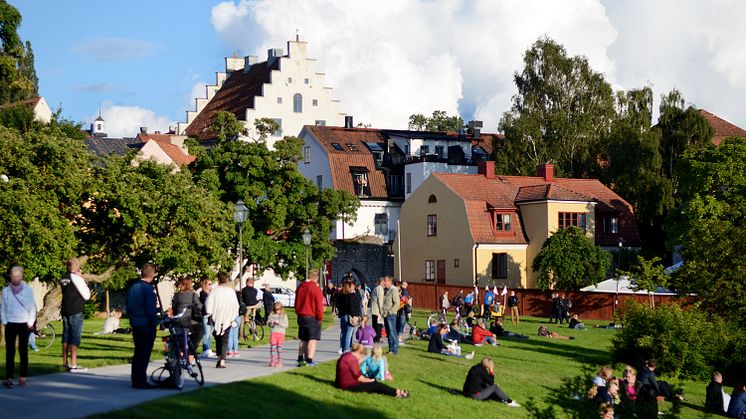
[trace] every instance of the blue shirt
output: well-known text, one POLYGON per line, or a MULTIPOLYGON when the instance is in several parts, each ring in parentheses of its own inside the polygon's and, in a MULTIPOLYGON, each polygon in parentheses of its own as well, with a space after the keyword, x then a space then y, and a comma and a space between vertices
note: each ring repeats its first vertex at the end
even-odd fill
POLYGON ((732 396, 728 409, 727 414, 732 417, 740 418, 746 411, 746 391, 741 391, 736 394, 732 396))
POLYGON ((492 304, 494 300, 494 293, 492 292, 487 292, 485 295, 484 300, 484 304, 487 305, 492 305, 492 304))
POLYGON ((127 297, 127 313, 132 327, 145 326, 154 326, 158 324, 158 320, 155 294, 152 284, 141 280, 130 287, 127 297))
POLYGON ((368 378, 372 378, 378 381, 383 381, 385 377, 386 367, 386 362, 384 358, 377 360, 372 357, 368 355, 361 366, 361 371, 362 375, 368 378))
POLYGON ((464 303, 468 304, 472 304, 474 300, 474 294, 472 293, 468 294, 464 297, 464 303))

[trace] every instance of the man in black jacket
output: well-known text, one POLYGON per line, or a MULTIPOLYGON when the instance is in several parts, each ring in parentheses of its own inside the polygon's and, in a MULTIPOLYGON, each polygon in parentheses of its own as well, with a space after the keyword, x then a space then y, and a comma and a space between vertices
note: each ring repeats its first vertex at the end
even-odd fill
POLYGON ((520 322, 519 315, 519 308, 518 310, 519 301, 518 297, 515 295, 515 291, 510 291, 510 296, 508 297, 507 304, 510 310, 511 322, 513 324, 517 324, 520 322))
POLYGON ((656 360, 652 359, 646 361, 637 379, 637 383, 638 389, 650 389, 658 399, 669 399, 675 398, 679 400, 683 400, 682 396, 673 394, 669 384, 664 381, 658 381, 655 372, 657 365, 656 360))
POLYGON ((256 318, 256 311, 261 307, 261 303, 258 296, 258 290, 254 286, 254 280, 248 280, 246 285, 241 291, 241 301, 246 307, 246 315, 245 320, 247 320, 250 314, 256 318))
POLYGON ((271 292, 270 286, 268 283, 264 283, 262 291, 262 301, 264 308, 264 316, 261 320, 261 324, 265 324, 269 316, 272 312, 274 303, 274 297, 271 292))
POLYGON ((508 397, 497 384, 494 383, 494 363, 492 359, 488 357, 483 359, 481 363, 473 366, 468 373, 463 388, 463 394, 467 397, 481 401, 491 399, 505 403, 512 407, 520 407, 520 405, 508 397))

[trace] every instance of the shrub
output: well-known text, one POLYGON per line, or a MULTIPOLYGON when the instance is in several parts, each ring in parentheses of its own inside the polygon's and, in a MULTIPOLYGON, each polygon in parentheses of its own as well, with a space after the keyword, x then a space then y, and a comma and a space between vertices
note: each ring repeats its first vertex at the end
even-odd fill
POLYGON ((623 329, 612 338, 612 356, 615 361, 640 367, 646 359, 653 358, 657 360, 659 372, 692 379, 707 379, 713 370, 727 370, 738 357, 737 338, 738 328, 728 326, 721 318, 708 318, 706 314, 696 308, 686 311, 676 304, 664 305, 651 309, 646 305, 629 301, 626 305, 620 319, 623 329))

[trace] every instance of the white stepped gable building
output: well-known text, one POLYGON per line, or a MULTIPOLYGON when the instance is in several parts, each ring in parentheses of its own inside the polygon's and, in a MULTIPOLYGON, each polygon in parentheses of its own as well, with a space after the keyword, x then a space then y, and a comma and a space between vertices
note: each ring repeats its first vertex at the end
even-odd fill
POLYGON ((178 133, 206 140, 214 139, 214 133, 209 131, 216 112, 225 111, 233 113, 246 127, 249 139, 259 138, 254 126, 255 119, 270 118, 278 123, 279 128, 267 141, 270 147, 284 136, 298 136, 304 125, 343 125, 344 115, 339 109, 339 101, 332 98, 332 89, 324 85, 325 74, 316 71, 316 60, 307 56, 307 42, 295 40, 287 42, 287 55, 280 49, 269 49, 266 61, 259 62, 256 56, 225 58, 225 72, 216 72, 216 84, 206 86, 206 97, 195 99, 196 110, 187 112, 187 121, 178 123, 178 133))

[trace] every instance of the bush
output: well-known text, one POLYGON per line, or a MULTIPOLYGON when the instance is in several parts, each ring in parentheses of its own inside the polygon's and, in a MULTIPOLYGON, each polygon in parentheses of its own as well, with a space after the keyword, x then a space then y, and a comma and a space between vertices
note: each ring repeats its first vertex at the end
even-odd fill
POLYGON ((685 378, 706 380, 714 370, 726 371, 733 368, 734 363, 740 362, 738 356, 741 348, 737 336, 740 330, 734 326, 730 327, 721 318, 708 318, 706 314, 696 308, 686 311, 676 304, 664 305, 651 309, 646 305, 629 301, 620 319, 623 329, 612 338, 612 356, 615 361, 625 363, 639 368, 647 358, 657 359, 659 372, 685 378))

